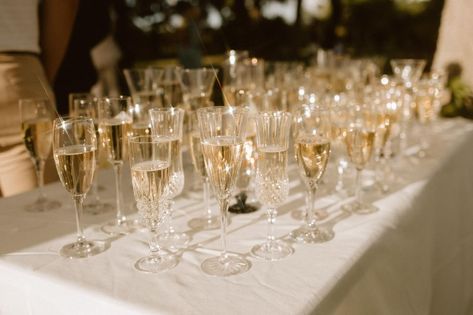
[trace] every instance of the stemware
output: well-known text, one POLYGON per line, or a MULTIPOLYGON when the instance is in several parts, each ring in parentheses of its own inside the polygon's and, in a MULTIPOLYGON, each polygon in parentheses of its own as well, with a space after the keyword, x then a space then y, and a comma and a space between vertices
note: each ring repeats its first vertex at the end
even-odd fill
POLYGON ((219 217, 213 214, 209 199, 210 197, 210 184, 208 175, 205 166, 204 157, 203 157, 201 140, 196 111, 190 113, 190 125, 189 140, 191 157, 195 170, 201 177, 203 184, 203 196, 205 215, 202 217, 192 219, 190 223, 191 227, 198 228, 206 230, 218 228, 220 226, 219 217))
POLYGON ((159 107, 163 106, 161 99, 161 92, 160 85, 164 70, 160 68, 151 67, 147 68, 142 68, 124 69, 123 72, 134 103, 139 104, 144 107, 148 106, 151 107, 159 107))
POLYGON ((362 198, 361 175, 363 170, 370 159, 374 150, 377 124, 377 113, 372 105, 363 104, 361 105, 355 105, 350 122, 346 128, 345 142, 348 156, 356 169, 355 186, 355 200, 348 204, 344 205, 344 209, 353 213, 364 214, 368 214, 378 211, 377 207, 371 204, 364 202, 362 198))
POLYGON ((225 106, 214 106, 216 107, 201 108, 197 112, 201 137, 202 148, 206 169, 209 176, 211 185, 219 204, 221 220, 221 234, 223 250, 219 256, 209 258, 204 261, 201 266, 202 270, 209 275, 218 276, 228 276, 238 274, 247 271, 250 267, 250 262, 240 255, 228 253, 226 243, 227 214, 229 203, 229 198, 231 198, 235 183, 242 159, 246 125, 248 112, 247 108, 236 108, 225 106))
POLYGON ((64 187, 71 195, 74 200, 77 232, 77 238, 76 242, 65 245, 60 251, 60 255, 70 258, 83 258, 101 253, 109 247, 109 243, 90 241, 85 238, 81 224, 83 201, 92 184, 96 165, 96 156, 97 146, 96 131, 94 125, 93 120, 89 118, 79 117, 77 118, 59 118, 54 121, 53 134, 53 153, 56 166, 60 179, 64 187))
POLYGON ((132 102, 130 97, 123 96, 117 97, 105 97, 98 100, 99 127, 103 144, 104 145, 108 161, 112 164, 115 177, 116 203, 116 219, 102 226, 102 230, 109 234, 127 234, 133 232, 135 229, 134 221, 127 219, 123 207, 122 180, 122 170, 124 162, 126 159, 129 133, 132 125, 132 102))
POLYGON ((32 204, 26 207, 26 211, 37 212, 42 212, 52 210, 57 208, 61 205, 58 201, 50 200, 46 195, 44 191, 44 169, 46 161, 51 151, 52 141, 53 136, 52 131, 55 112, 53 105, 46 99, 21 99, 19 102, 24 144, 33 162, 36 173, 39 193, 37 200, 32 204))
POLYGON ((183 94, 181 84, 179 81, 179 73, 181 70, 181 68, 177 66, 168 66, 163 68, 164 73, 161 81, 160 86, 162 90, 162 101, 163 107, 179 107, 183 105, 183 94))
POLYGON ((157 238, 157 231, 161 224, 165 216, 166 208, 165 201, 169 192, 170 179, 171 175, 171 143, 169 139, 150 136, 134 136, 129 138, 129 156, 134 196, 137 203, 138 212, 143 225, 149 229, 151 236, 149 243, 150 255, 144 257, 138 260, 135 264, 135 268, 140 271, 155 273, 171 269, 177 264, 177 260, 175 256, 169 253, 164 254, 157 238))
MULTIPOLYGON (((82 93, 72 93, 68 96, 71 103, 69 103, 69 113, 71 117, 83 117, 90 118, 93 120, 96 131, 97 140, 100 141, 100 136, 98 128, 98 109, 97 98, 90 94, 82 93)), ((96 215, 110 211, 113 207, 109 204, 101 201, 98 191, 98 172, 95 172, 94 179, 87 198, 84 203, 84 213, 96 215)), ((96 167, 98 170, 100 162, 99 158, 101 150, 100 149, 100 144, 97 147, 96 161, 97 163, 96 167)))
POLYGON ((254 246, 251 251, 254 256, 267 260, 279 260, 293 253, 293 248, 286 242, 275 238, 273 229, 277 214, 277 208, 284 202, 288 195, 289 191, 289 182, 287 172, 287 166, 290 128, 291 124, 291 114, 284 112, 261 112, 257 118, 257 135, 256 140, 257 144, 258 158, 256 165, 256 174, 255 187, 256 195, 259 200, 267 209, 268 227, 267 239, 265 243, 254 246))
POLYGON ((184 105, 187 110, 195 110, 199 108, 206 107, 212 94, 213 87, 217 74, 217 70, 209 68, 197 68, 195 69, 181 69, 178 73, 179 80, 182 89, 184 105))
POLYGON ((315 106, 304 106, 295 111, 294 118, 294 124, 295 154, 300 174, 306 187, 307 200, 308 204, 305 217, 305 225, 290 234, 296 241, 304 243, 319 243, 331 240, 334 236, 333 231, 318 226, 314 205, 316 192, 327 165, 330 153, 330 112, 315 106))
POLYGON ((183 137, 183 124, 185 111, 180 108, 174 108, 152 108, 149 112, 152 127, 151 131, 152 135, 169 139, 171 143, 171 156, 169 192, 167 195, 167 203, 169 214, 168 226, 165 232, 158 236, 161 245, 171 248, 177 248, 185 246, 190 241, 190 236, 186 233, 176 232, 173 223, 173 199, 179 195, 183 191, 184 185, 184 174, 182 160, 182 154, 181 149, 183 137))

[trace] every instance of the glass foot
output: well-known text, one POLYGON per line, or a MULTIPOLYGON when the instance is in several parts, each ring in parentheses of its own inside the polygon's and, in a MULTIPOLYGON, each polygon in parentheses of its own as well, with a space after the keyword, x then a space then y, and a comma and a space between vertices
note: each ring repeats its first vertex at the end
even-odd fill
POLYGON ((182 248, 186 247, 190 240, 190 236, 189 235, 185 233, 171 232, 166 232, 158 235, 157 240, 160 246, 164 248, 171 249, 175 249, 182 248))
POLYGON ((211 230, 215 229, 220 228, 220 216, 213 216, 209 217, 205 217, 195 218, 191 220, 188 222, 188 226, 192 229, 201 230, 211 230))
POLYGON ((136 221, 134 220, 127 219, 119 222, 117 220, 111 221, 102 226, 101 229, 104 232, 110 235, 130 234, 137 230, 139 227, 136 221))
POLYGON ((240 255, 232 254, 227 254, 218 256, 206 259, 202 262, 201 267, 202 271, 209 275, 223 277, 235 275, 243 273, 249 270, 251 263, 240 255))
POLYGON ((355 202, 347 204, 342 207, 343 210, 353 213, 360 214, 370 214, 378 211, 379 209, 375 206, 371 204, 361 203, 360 203, 356 201, 355 202))
POLYGON ((53 200, 45 199, 40 199, 31 204, 27 206, 26 206, 25 210, 29 212, 45 212, 57 209, 61 206, 61 203, 57 201, 53 200))
POLYGON ((167 254, 163 255, 152 255, 144 257, 138 260, 134 265, 137 270, 144 272, 153 273, 157 273, 169 270, 173 268, 177 265, 177 259, 174 255, 167 254))
POLYGON ((67 258, 84 258, 96 255, 106 250, 110 247, 110 242, 92 241, 85 240, 83 241, 77 242, 65 245, 60 251, 60 255, 67 258))
POLYGON ((301 243, 311 244, 327 242, 334 238, 334 232, 323 228, 317 227, 313 229, 310 229, 306 227, 302 227, 290 233, 292 238, 301 243))
POLYGON ((107 203, 97 202, 99 203, 92 203, 84 205, 83 210, 84 214, 96 215, 100 215, 112 211, 114 208, 111 204, 107 203))
POLYGON ((251 252, 255 257, 260 258, 265 260, 274 261, 282 259, 292 254, 293 254, 294 250, 289 244, 283 241, 279 240, 274 241, 265 243, 254 246, 251 250, 251 252))

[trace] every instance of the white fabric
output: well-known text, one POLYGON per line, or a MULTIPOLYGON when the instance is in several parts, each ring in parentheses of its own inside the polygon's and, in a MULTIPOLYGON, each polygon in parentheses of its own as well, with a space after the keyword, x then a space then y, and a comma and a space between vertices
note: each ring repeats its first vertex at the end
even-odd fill
POLYGON ((0 52, 11 51, 18 51, 40 53, 39 40, 38 0, 2 0, 0 3, 0 52))
MULTIPOLYGON (((135 261, 147 253, 146 234, 141 232, 114 239, 109 250, 97 256, 82 260, 69 260, 58 256, 58 249, 75 238, 72 201, 60 184, 47 186, 47 193, 63 203, 62 209, 38 214, 25 212, 21 209, 36 198, 35 192, 0 200, 0 314, 344 314, 467 314, 473 312, 473 124, 461 120, 441 122, 442 132, 435 133, 433 146, 430 151, 436 157, 402 165, 402 175, 408 183, 393 187, 393 193, 384 197, 368 195, 381 210, 371 215, 349 215, 341 211, 338 197, 320 195, 317 206, 327 209, 330 216, 323 224, 333 227, 336 234, 332 242, 316 245, 294 244, 295 253, 286 259, 276 262, 267 262, 248 257, 252 264, 251 269, 243 274, 223 279, 206 276, 200 269, 201 261, 220 251, 219 231, 192 231, 186 226, 189 220, 204 213, 200 203, 188 191, 178 199, 176 227, 192 234, 193 238, 189 249, 180 252, 180 262, 173 270, 157 275, 141 273, 132 268, 135 261)), ((266 231, 265 213, 261 210, 252 214, 232 216, 227 242, 230 251, 248 254, 252 246, 264 240, 266 231)), ((291 166, 291 193, 285 205, 280 208, 275 230, 276 236, 283 236, 301 225, 300 212, 303 206, 303 189, 296 175, 295 167, 291 166)), ((99 216, 84 216, 85 234, 92 239, 108 239, 98 227, 114 214, 99 216)), ((99 179, 107 189, 102 192, 108 202, 113 202, 113 178, 110 172, 102 172, 99 179)), ((124 196, 129 205, 132 201, 131 188, 128 183, 124 196)))
POLYGON ((443 69, 450 63, 457 63, 461 65, 463 70, 463 78, 468 85, 473 89, 473 42, 471 39, 473 36, 473 19, 471 18, 473 13, 473 1, 469 0, 445 0, 438 37, 437 46, 434 58, 434 68, 443 69))

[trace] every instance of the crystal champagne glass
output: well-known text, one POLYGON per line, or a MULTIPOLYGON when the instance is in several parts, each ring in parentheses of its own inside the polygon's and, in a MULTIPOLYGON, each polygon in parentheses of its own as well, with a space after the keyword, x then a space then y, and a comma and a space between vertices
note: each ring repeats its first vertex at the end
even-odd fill
POLYGON ((163 107, 181 107, 183 104, 183 94, 181 84, 179 81, 179 73, 182 69, 177 66, 168 66, 163 68, 164 73, 160 84, 162 101, 163 107))
POLYGON ((344 209, 353 213, 364 214, 369 214, 377 211, 379 209, 371 204, 364 202, 362 198, 361 175, 363 170, 369 161, 374 150, 377 124, 376 112, 372 105, 356 105, 355 106, 352 118, 347 127, 346 131, 345 142, 348 156, 356 169, 355 188, 355 201, 345 205, 344 209))
POLYGON ((98 107, 99 127, 101 134, 103 145, 104 145, 108 161, 112 164, 115 176, 116 204, 116 219, 102 226, 102 230, 107 233, 112 235, 121 234, 127 234, 133 232, 136 227, 133 220, 127 219, 123 207, 122 176, 122 169, 127 157, 128 138, 133 120, 132 117, 132 101, 130 97, 122 96, 117 97, 106 97, 98 99, 98 107))
POLYGON ((196 110, 196 109, 208 106, 212 93, 215 80, 217 76, 217 70, 209 68, 198 68, 196 69, 181 69, 178 73, 179 80, 182 89, 184 105, 187 110, 196 110))
POLYGON ((52 132, 55 113, 54 107, 48 99, 43 99, 37 98, 35 99, 21 99, 19 102, 24 144, 33 162, 36 173, 38 185, 39 195, 38 199, 32 204, 26 207, 26 211, 37 212, 42 212, 52 210, 57 208, 61 205, 58 201, 50 200, 46 195, 44 191, 44 169, 46 161, 51 152, 52 140, 53 136, 52 132))
POLYGON ((173 222, 173 199, 183 192, 184 184, 184 175, 181 149, 183 137, 183 124, 185 111, 180 108, 174 108, 154 108, 149 111, 152 127, 151 131, 153 136, 168 138, 171 143, 171 156, 170 177, 169 192, 167 196, 167 202, 169 214, 168 226, 165 232, 159 235, 159 241, 162 246, 173 248, 178 248, 186 246, 190 239, 190 237, 187 233, 177 232, 174 227, 173 222))
POLYGON ((308 205, 305 217, 305 224, 306 225, 290 233, 296 241, 304 243, 319 243, 331 240, 334 236, 333 231, 322 228, 317 223, 317 218, 315 214, 315 196, 321 179, 324 174, 329 159, 330 151, 330 111, 311 106, 304 106, 295 111, 294 118, 294 136, 295 154, 300 174, 306 187, 307 199, 308 205))
POLYGON ((159 107, 163 106, 161 99, 161 90, 160 85, 164 71, 162 68, 148 67, 150 68, 142 68, 124 69, 123 71, 127 85, 129 89, 134 104, 140 104, 144 107, 159 107))
POLYGON ((200 134, 196 112, 194 111, 190 113, 190 125, 189 140, 191 157, 195 170, 200 176, 203 182, 203 194, 204 208, 205 212, 203 216, 191 220, 190 225, 192 227, 206 230, 215 229, 220 227, 219 217, 217 215, 213 215, 212 209, 210 205, 210 184, 208 175, 205 166, 200 134))
POLYGON ((247 271, 250 267, 250 263, 243 257, 237 254, 230 254, 227 250, 226 241, 227 213, 229 204, 229 200, 232 196, 243 155, 243 149, 248 112, 247 108, 238 108, 223 106, 215 106, 197 110, 201 138, 202 148, 206 169, 209 179, 220 208, 221 222, 221 235, 223 246, 223 252, 218 256, 209 258, 204 261, 201 266, 202 270, 209 275, 218 276, 229 276, 239 274, 247 271))
POLYGON ((139 216, 143 225, 147 227, 151 234, 149 241, 150 255, 144 257, 138 260, 135 264, 135 268, 140 271, 156 273, 171 269, 177 264, 177 260, 175 256, 169 253, 165 253, 160 247, 157 237, 157 231, 161 224, 165 216, 166 208, 166 200, 169 189, 171 173, 171 143, 169 139, 150 136, 134 136, 129 138, 129 157, 134 195, 137 205, 139 216))
MULTIPOLYGON (((96 131, 97 140, 100 142, 100 137, 98 127, 98 109, 97 98, 90 94, 80 93, 69 94, 70 103, 69 104, 69 113, 71 117, 85 117, 93 120, 96 131)), ((98 173, 96 170, 94 177, 94 179, 87 198, 84 203, 84 213, 95 215, 101 214, 112 210, 112 206, 108 203, 104 203, 100 198, 98 191, 98 173)), ((100 163, 99 159, 100 153, 100 145, 98 145, 96 155, 97 171, 100 163)))
POLYGON ((96 165, 96 156, 97 146, 96 131, 94 125, 93 120, 89 118, 79 117, 77 118, 59 118, 54 121, 53 138, 53 153, 56 166, 60 179, 64 187, 72 196, 75 206, 77 234, 77 238, 76 242, 65 245, 60 252, 61 255, 69 258, 83 258, 101 253, 109 247, 108 243, 91 241, 85 238, 81 224, 83 201, 92 184, 96 165))
POLYGON ((291 126, 291 114, 284 112, 260 112, 257 118, 257 132, 256 137, 258 157, 256 164, 256 172, 255 189, 258 200, 265 206, 267 211, 268 229, 267 237, 265 243, 254 246, 251 251, 254 256, 267 260, 273 261, 287 257, 293 253, 293 248, 285 241, 276 239, 273 230, 277 215, 277 208, 285 201, 288 196, 289 190, 289 182, 287 170, 290 128, 291 126))

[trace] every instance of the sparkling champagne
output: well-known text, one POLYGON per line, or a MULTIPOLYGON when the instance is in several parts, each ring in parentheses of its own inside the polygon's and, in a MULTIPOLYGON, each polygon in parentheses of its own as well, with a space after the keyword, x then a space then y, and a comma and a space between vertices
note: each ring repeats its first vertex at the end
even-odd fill
POLYGON ((203 177, 206 177, 207 175, 205 167, 204 157, 203 157, 201 141, 199 132, 194 131, 189 134, 189 138, 191 153, 192 160, 195 168, 198 173, 203 177))
POLYGON ((48 157, 51 150, 52 142, 52 121, 48 118, 40 118, 38 119, 28 120, 22 123, 22 127, 24 135, 24 141, 25 145, 29 152, 31 157, 36 160, 46 160, 48 157))
POLYGON ((327 165, 330 152, 330 141, 326 138, 318 136, 304 135, 297 138, 295 142, 295 148, 296 160, 298 164, 300 173, 307 185, 314 188, 324 173, 327 165))
POLYGON ((127 120, 109 119, 101 122, 101 130, 102 132, 101 137, 105 148, 107 153, 108 159, 112 164, 117 163, 121 163, 125 160, 126 156, 127 142, 128 137, 131 127, 131 119, 127 120))
POLYGON ((166 196, 168 189, 170 177, 170 166, 168 162, 156 160, 151 160, 149 161, 144 161, 133 165, 131 169, 132 183, 135 198, 141 219, 148 224, 157 223, 159 219, 159 206, 166 196))
POLYGON ((288 149, 280 146, 269 146, 267 147, 258 149, 258 155, 256 175, 255 186, 256 195, 261 203, 270 207, 277 207, 283 203, 287 197, 289 192, 289 184, 286 167, 287 169, 288 149))
POLYGON ((202 149, 205 161, 207 172, 215 193, 220 199, 225 199, 230 197, 236 181, 243 154, 243 148, 244 144, 235 137, 227 136, 218 136, 206 140, 202 144, 202 149))
POLYGON ((375 137, 375 132, 371 130, 367 130, 358 128, 352 128, 347 131, 347 134, 345 139, 348 155, 353 163, 354 163, 357 169, 362 169, 371 157, 373 149, 375 137))
POLYGON ((74 195, 82 195, 87 193, 91 186, 93 179, 96 165, 95 158, 96 149, 92 146, 80 145, 70 145, 72 146, 63 147, 55 150, 54 155, 57 170, 62 183, 68 192, 74 195))
POLYGON ((134 136, 147 136, 151 135, 151 129, 150 124, 145 122, 140 122, 142 123, 133 123, 131 128, 133 137, 134 136))

